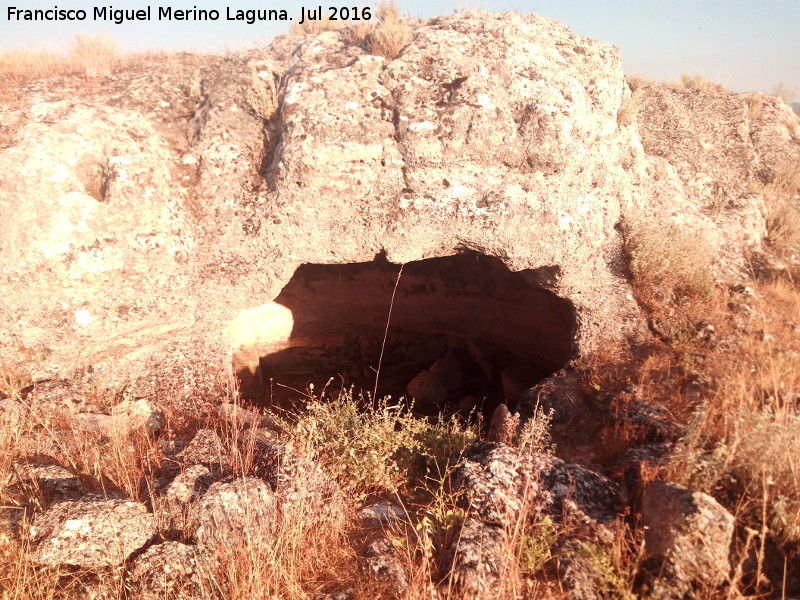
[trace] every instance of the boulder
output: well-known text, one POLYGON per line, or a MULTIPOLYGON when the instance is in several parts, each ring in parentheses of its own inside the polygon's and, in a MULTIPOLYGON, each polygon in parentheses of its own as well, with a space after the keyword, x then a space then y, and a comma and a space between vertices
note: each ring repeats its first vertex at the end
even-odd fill
POLYGON ((155 520, 143 504, 122 498, 108 498, 92 495, 87 495, 78 500, 60 502, 53 505, 44 512, 36 516, 30 529, 31 557, 36 563, 48 565, 69 565, 92 569, 119 566, 135 552, 146 545, 156 534, 155 520))
POLYGON ((99 435, 107 439, 113 437, 125 437, 138 430, 152 436, 159 432, 164 424, 163 414, 146 399, 125 400, 112 407, 110 415, 89 412, 76 414, 71 418, 77 429, 91 432, 99 435))
POLYGON ((394 546, 389 538, 383 537, 374 540, 367 544, 364 554, 364 562, 368 573, 373 577, 381 581, 388 583, 395 592, 402 593, 408 586, 408 574, 400 559, 398 550, 394 546))
POLYGON ((674 443, 685 434, 685 428, 677 423, 666 406, 653 402, 636 401, 615 406, 615 420, 620 426, 624 427, 628 436, 641 444, 664 443, 674 443))
POLYGON ((442 404, 446 399, 449 391, 438 375, 434 374, 431 370, 426 370, 421 372, 409 382, 406 389, 409 397, 413 398, 423 405, 430 405, 437 406, 442 404))
POLYGON ((486 442, 477 442, 465 452, 466 461, 454 471, 452 478, 455 489, 460 490, 463 505, 480 521, 501 527, 513 529, 520 520, 534 522, 547 514, 558 523, 565 519, 574 527, 583 528, 596 539, 611 541, 617 516, 622 509, 624 496, 618 486, 606 478, 583 467, 565 462, 548 454, 524 452, 504 445, 486 442))
POLYGON ((55 464, 35 463, 21 463, 14 464, 14 469, 16 476, 16 483, 25 487, 33 487, 33 492, 39 495, 45 505, 58 501, 79 498, 87 493, 80 478, 64 467, 55 464))
POLYGON ((578 376, 570 371, 565 370, 543 380, 535 386, 527 388, 521 392, 517 410, 521 413, 523 420, 531 418, 536 410, 540 409, 545 415, 550 415, 550 423, 554 426, 563 426, 568 424, 576 411, 583 405, 584 395, 581 388, 582 384, 578 376))
POLYGON ((600 546, 610 545, 614 540, 617 516, 622 510, 622 495, 617 485, 602 476, 577 465, 569 464, 547 454, 524 452, 498 443, 476 442, 465 454, 466 461, 453 472, 452 481, 454 488, 460 492, 462 505, 470 515, 444 555, 445 564, 453 567, 453 582, 466 598, 482 599, 495 597, 510 565, 509 533, 540 523, 545 516, 570 528, 573 535, 578 533, 600 546))
POLYGON ((645 530, 645 565, 655 574, 652 594, 654 598, 676 598, 689 596, 694 585, 717 586, 726 581, 731 571, 729 555, 734 529, 734 517, 714 499, 705 493, 689 490, 674 483, 655 481, 644 491, 642 511, 642 524, 645 530))
POLYGON ((159 544, 153 545, 132 562, 129 573, 129 583, 135 591, 136 597, 142 600, 198 600, 209 597, 209 594, 203 594, 198 572, 203 560, 195 546, 170 541, 159 544))
POLYGON ((445 554, 443 564, 450 570, 452 584, 458 592, 458 597, 470 600, 488 600, 498 597, 502 577, 509 567, 508 558, 509 542, 506 530, 502 527, 470 518, 465 521, 460 532, 453 540, 445 554))
POLYGON ((381 501, 362 508, 356 515, 358 522, 364 526, 373 528, 380 527, 390 527, 408 519, 408 516, 403 508, 387 501, 381 501))
POLYGON ((512 415, 505 403, 501 403, 493 412, 487 437, 487 441, 504 444, 512 444, 515 440, 519 426, 519 414, 512 415))
POLYGON ((259 479, 252 477, 241 477, 228 482, 217 482, 210 486, 197 503, 191 507, 189 520, 193 539, 200 545, 213 550, 220 545, 234 543, 269 544, 274 537, 277 525, 278 513, 277 501, 270 487, 259 479))
POLYGON ((290 515, 294 518, 301 518, 307 523, 316 523, 336 531, 344 522, 346 511, 346 502, 344 494, 338 484, 326 474, 313 462, 292 452, 291 448, 287 443, 259 439, 255 445, 252 456, 252 472, 270 485, 281 502, 281 508, 285 515, 290 515))
POLYGON ((176 459, 186 466, 197 465, 202 465, 211 471, 215 476, 219 476, 230 468, 229 462, 230 454, 222 440, 214 430, 208 429, 199 429, 187 446, 177 454, 176 459))
POLYGON ((0 427, 9 431, 21 431, 27 420, 28 415, 28 411, 22 403, 12 398, 0 399, 0 427))
POLYGON ((187 528, 187 520, 193 505, 202 496, 215 480, 210 470, 202 465, 196 464, 187 468, 175 477, 172 482, 168 484, 161 495, 155 499, 155 504, 158 508, 158 513, 161 528, 167 531, 182 531, 187 528))

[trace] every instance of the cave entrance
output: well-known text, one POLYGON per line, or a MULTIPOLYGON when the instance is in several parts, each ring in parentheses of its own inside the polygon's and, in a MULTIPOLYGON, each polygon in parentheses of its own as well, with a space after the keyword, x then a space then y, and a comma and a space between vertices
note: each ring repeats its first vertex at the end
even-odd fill
POLYGON ((330 265, 303 264, 273 302, 274 308, 291 315, 284 337, 243 351, 250 361, 233 359, 244 397, 258 405, 287 406, 302 399, 312 383, 317 393, 326 386, 330 395, 349 385, 372 394, 385 334, 386 338, 378 383, 378 396, 413 396, 416 410, 428 415, 446 408, 491 411, 503 400, 515 407, 520 393, 563 366, 573 356, 576 316, 572 303, 537 285, 542 269, 512 272, 498 259, 473 252, 406 263, 398 282, 400 267, 380 257, 368 263, 330 265), (397 284, 388 332, 386 328, 392 296, 397 284))

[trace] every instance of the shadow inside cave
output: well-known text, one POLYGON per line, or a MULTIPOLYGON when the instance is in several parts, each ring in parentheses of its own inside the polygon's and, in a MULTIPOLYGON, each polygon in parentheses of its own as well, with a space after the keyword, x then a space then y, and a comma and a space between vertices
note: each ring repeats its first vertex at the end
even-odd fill
POLYGON ((429 415, 447 408, 467 411, 477 407, 488 414, 503 400, 513 406, 521 392, 561 367, 573 357, 577 315, 572 303, 537 285, 536 271, 512 272, 497 258, 471 252, 411 262, 402 269, 380 257, 369 263, 301 265, 274 301, 291 311, 293 322, 289 339, 256 348, 258 363, 255 369, 236 367, 243 397, 258 405, 285 407, 305 398, 311 384, 318 394, 324 387, 331 396, 347 386, 372 394, 379 364, 378 396, 414 396, 416 411, 429 415))

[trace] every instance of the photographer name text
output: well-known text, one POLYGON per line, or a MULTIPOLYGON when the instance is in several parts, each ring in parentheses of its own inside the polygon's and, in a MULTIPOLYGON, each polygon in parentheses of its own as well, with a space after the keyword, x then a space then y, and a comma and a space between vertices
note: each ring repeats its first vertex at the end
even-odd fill
MULTIPOLYGON (((234 7, 226 7, 222 10, 193 8, 189 9, 179 9, 169 6, 149 6, 136 9, 121 9, 110 6, 99 6, 88 9, 59 8, 58 6, 48 9, 31 9, 7 7, 7 21, 83 21, 88 20, 110 22, 118 25, 129 22, 168 21, 184 21, 193 22, 226 20, 244 22, 251 24, 267 21, 294 21, 286 9, 238 9, 234 7)), ((301 7, 300 15, 296 17, 299 25, 310 21, 336 20, 347 21, 371 20, 372 16, 369 7, 359 6, 333 6, 325 7, 320 5, 312 7, 301 7)))

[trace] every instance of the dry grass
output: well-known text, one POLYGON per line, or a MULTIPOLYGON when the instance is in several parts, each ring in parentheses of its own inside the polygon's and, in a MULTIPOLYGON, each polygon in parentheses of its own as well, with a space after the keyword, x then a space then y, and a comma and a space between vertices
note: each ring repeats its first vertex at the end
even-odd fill
POLYGON ((771 247, 780 254, 790 254, 800 246, 800 210, 794 197, 800 193, 800 169, 795 165, 787 164, 776 171, 767 183, 753 182, 747 187, 753 191, 763 195, 767 211, 766 219, 767 225, 767 240, 771 247))
MULTIPOLYGON (((352 512, 369 496, 426 498, 419 514, 433 514, 434 504, 442 508, 451 499, 414 491, 433 471, 450 473, 464 448, 476 438, 475 426, 465 427, 453 419, 428 420, 414 416, 407 405, 390 403, 364 404, 346 393, 326 403, 310 394, 307 409, 280 419, 288 428, 295 451, 321 465, 349 494, 343 520, 321 522, 315 515, 318 507, 304 507, 302 499, 292 503, 292 510, 280 510, 277 530, 268 540, 250 535, 248 527, 217 549, 212 559, 198 563, 199 584, 208 598, 223 597, 230 600, 276 597, 305 600, 315 594, 351 588, 362 598, 392 597, 385 585, 364 576, 358 557, 363 541, 352 512)), ((27 461, 33 435, 53 451, 47 461, 61 464, 80 477, 87 490, 103 493, 119 492, 145 503, 152 499, 163 458, 159 443, 177 433, 185 437, 188 433, 165 430, 154 439, 141 430, 106 437, 72 430, 68 415, 38 412, 19 391, 22 379, 6 368, 0 370, 3 394, 27 407, 24 424, 0 422, 0 506, 21 508, 25 516, 21 531, 26 531, 31 519, 44 508, 40 492, 32 486, 13 485, 16 461, 27 461)), ((110 598, 124 598, 124 567, 104 573, 89 573, 45 568, 33 562, 27 538, 23 534, 19 539, 0 539, 0 588, 3 600, 49 600, 86 597, 95 588, 107 589, 110 598)), ((427 597, 441 574, 434 562, 426 542, 414 528, 416 517, 402 525, 403 535, 397 538, 412 578, 407 598, 427 597)), ((245 425, 212 413, 205 424, 218 432, 228 477, 252 474, 255 467, 254 436, 242 436, 245 425)), ((91 405, 109 407, 117 401, 111 398, 90 398, 91 405)), ((153 504, 157 523, 166 523, 159 501, 153 504)), ((178 414, 167 414, 166 423, 191 422, 178 414)), ((296 480, 298 498, 313 497, 303 492, 304 479, 296 480)), ((189 522, 188 507, 183 522, 189 522)))
POLYGON ((0 104, 11 105, 19 101, 21 97, 21 88, 36 80, 59 76, 85 75, 90 76, 109 76, 117 63, 120 55, 118 42, 108 34, 88 35, 77 35, 73 38, 68 55, 63 55, 37 50, 15 50, 0 54, 0 104))
POLYGON ((623 100, 617 114, 617 122, 620 127, 625 127, 631 125, 635 120, 642 101, 642 91, 638 88, 628 97, 623 100))
POLYGON ((727 93, 728 91, 725 87, 720 84, 709 81, 703 76, 699 74, 692 76, 687 73, 684 73, 681 78, 681 83, 686 90, 694 91, 697 90, 714 94, 727 93))
POLYGON ((376 13, 378 24, 366 23, 357 23, 350 26, 345 33, 345 38, 348 43, 362 47, 370 53, 392 59, 396 58, 408 44, 413 36, 410 28, 401 14, 394 0, 388 1, 383 0, 377 8, 376 13))
MULTIPOLYGON (((791 563, 800 559, 800 466, 800 405, 797 401, 800 388, 800 339, 793 324, 800 322, 800 288, 796 282, 780 279, 757 286, 756 309, 735 351, 714 353, 706 362, 706 370, 715 382, 696 409, 689 432, 668 470, 668 476, 688 486, 713 494, 736 514, 739 525, 748 542, 739 548, 741 568, 749 550, 757 549, 757 570, 761 576, 772 567, 772 586, 780 586, 783 556, 791 563), (768 543, 774 544, 780 554, 778 564, 772 564, 763 551, 768 543)), ((765 581, 757 576, 749 578, 749 585, 763 592, 765 581)))
POLYGON ((748 109, 748 116, 751 121, 761 121, 764 117, 764 96, 761 94, 753 92, 754 93, 749 93, 745 96, 748 109))
MULTIPOLYGON (((456 586, 447 584, 453 565, 444 560, 446 550, 458 541, 462 523, 468 516, 448 482, 464 448, 478 436, 474 424, 467 426, 452 418, 428 419, 414 416, 409 407, 384 401, 373 404, 348 394, 324 400, 309 393, 307 409, 280 417, 295 452, 316 462, 343 487, 348 498, 343 519, 320 521, 313 506, 304 507, 302 499, 278 513, 276 528, 263 535, 261 524, 245 525, 210 554, 198 559, 194 584, 204 597, 237 600, 278 597, 298 600, 350 588, 356 598, 401 598, 412 600, 434 596, 454 600, 461 597, 456 586), (377 535, 356 522, 355 512, 368 498, 388 497, 403 504, 410 516, 385 529, 408 573, 409 587, 398 595, 388 585, 364 575, 361 559, 365 537, 377 535)), ((20 440, 35 432, 54 442, 58 449, 54 459, 79 475, 87 488, 98 491, 119 491, 146 502, 152 497, 162 455, 157 441, 169 439, 175 432, 163 431, 153 439, 142 432, 103 439, 68 431, 68 422, 29 411, 24 427, 0 427, 0 481, 9 482, 14 462, 27 452, 20 440)), ((45 568, 35 563, 26 536, 0 545, 0 589, 4 590, 3 600, 50 600, 86 597, 103 588, 110 598, 128 598, 125 566, 100 573, 45 568)), ((552 550, 562 535, 549 519, 532 521, 526 508, 506 532, 503 553, 506 564, 497 599, 511 599, 558 587, 552 550)), ((229 478, 253 473, 254 459, 253 436, 242 436, 244 423, 226 420, 214 413, 205 424, 218 432, 229 478)), ((3 486, 0 492, 1 505, 24 507, 26 516, 22 532, 42 508, 35 491, 3 486)), ((550 446, 547 418, 541 417, 526 440, 530 448, 546 452, 550 446)), ((597 549, 600 565, 609 572, 610 581, 623 581, 608 552, 597 549)), ((20 383, 4 370, 6 387, 17 401, 26 401, 17 391, 20 383)), ((160 502, 152 503, 157 523, 166 524, 160 502)), ((113 405, 112 398, 91 398, 92 405, 113 405)), ((303 492, 305 480, 297 479, 299 498, 314 496, 303 492)), ((167 415, 166 422, 182 422, 181 415, 167 415)), ((191 517, 187 506, 182 523, 190 523, 191 517)))
POLYGON ((87 76, 108 76, 119 59, 120 50, 119 43, 111 35, 104 33, 93 35, 87 35, 75 34, 70 49, 70 58, 73 63, 81 68, 87 76))
POLYGON ((797 96, 797 89, 793 89, 787 88, 784 82, 779 82, 773 89, 771 92, 771 95, 779 97, 782 101, 788 105, 791 105, 794 100, 797 96))
POLYGON ((21 97, 21 88, 35 80, 61 75, 70 75, 79 73, 79 68, 70 60, 61 56, 44 52, 28 51, 12 51, 0 54, 0 104, 9 105, 17 103, 21 97))
POLYGON ((708 268, 713 256, 710 244, 694 232, 687 231, 677 224, 642 221, 631 226, 626 237, 626 247, 634 285, 641 294, 669 297, 676 291, 699 293, 707 291, 709 281, 708 268))
POLYGON ((295 20, 290 27, 290 35, 300 35, 317 34, 328 31, 334 31, 347 25, 345 21, 330 19, 330 12, 323 6, 323 11, 322 18, 312 21, 307 19, 301 24, 295 20))
MULTIPOLYGON (((637 294, 666 341, 614 357, 604 354, 586 377, 600 394, 636 387, 636 400, 663 403, 682 421, 689 423, 688 432, 667 465, 646 475, 671 480, 711 494, 736 516, 737 532, 732 558, 735 569, 728 589, 718 597, 738 598, 762 594, 780 597, 785 575, 790 585, 797 585, 800 552, 800 336, 800 284, 789 275, 747 283, 755 290, 754 295, 719 290, 713 295, 671 295, 655 292, 667 281, 670 287, 677 282, 669 273, 676 252, 664 243, 664 230, 650 228, 631 237, 629 244, 637 294), (659 252, 671 253, 668 259, 658 257, 659 252), (642 242, 649 251, 640 251, 642 242)), ((781 169, 769 184, 774 189, 797 190, 798 178, 793 169, 781 169)), ((690 276, 698 264, 692 259, 676 270, 690 276)), ((621 431, 615 434, 624 442, 627 432, 621 431)))

